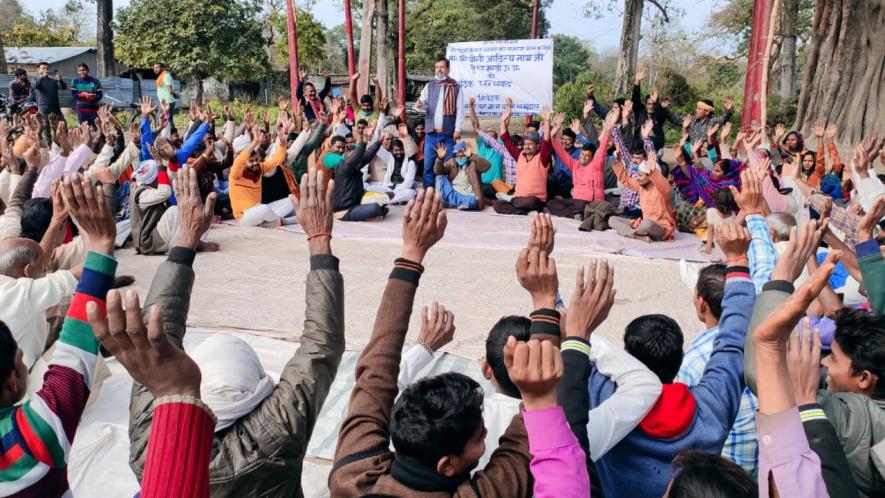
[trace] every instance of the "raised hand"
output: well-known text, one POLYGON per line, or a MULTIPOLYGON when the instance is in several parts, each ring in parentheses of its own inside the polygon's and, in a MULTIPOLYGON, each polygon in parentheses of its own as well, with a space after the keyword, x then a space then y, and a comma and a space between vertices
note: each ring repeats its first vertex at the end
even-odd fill
POLYGON ((838 133, 838 129, 837 125, 833 124, 829 124, 827 127, 826 131, 826 135, 829 140, 833 140, 837 134, 838 133))
POLYGON ((41 161, 40 146, 38 141, 34 141, 31 146, 27 149, 24 154, 24 158, 26 163, 29 168, 34 168, 39 169, 41 165, 41 161))
POLYGON ((527 249, 537 248, 543 251, 549 256, 552 252, 554 248, 556 231, 553 225, 551 215, 542 213, 534 217, 532 220, 530 235, 527 246, 527 249))
POLYGON ((637 85, 641 83, 641 81, 645 78, 647 73, 645 68, 639 68, 636 72, 634 81, 637 85))
POLYGON ((548 408, 556 406, 556 387, 563 375, 564 368, 559 348, 550 341, 541 341, 534 339, 527 342, 517 341, 515 337, 510 336, 504 348, 504 362, 511 380, 520 391, 525 410, 534 410, 548 408))
POLYGON ((596 87, 595 88, 595 84, 588 84, 586 88, 586 94, 589 95, 593 95, 596 87))
POLYGON ((858 242, 864 242, 872 239, 873 233, 873 229, 885 215, 885 196, 880 195, 875 201, 871 207, 870 211, 865 214, 857 224, 857 238, 858 242))
POLYGON ((140 99, 140 111, 142 117, 149 117, 152 113, 156 111, 156 106, 154 106, 150 97, 145 96, 140 99))
POLYGON ((825 130, 825 126, 823 121, 817 120, 813 127, 813 132, 816 138, 821 139, 824 137, 825 130))
POLYGON ((205 124, 210 125, 216 121, 217 117, 217 113, 212 112, 211 104, 207 104, 203 110, 201 110, 201 119, 205 124))
POLYGON ((659 93, 656 87, 652 92, 649 97, 649 100, 653 103, 658 103, 659 93))
POLYGON ((549 121, 551 120, 551 116, 552 112, 549 106, 545 105, 541 108, 540 115, 542 119, 542 120, 550 122, 549 121))
POLYGON ((223 111, 226 121, 232 121, 234 120, 234 116, 232 111, 230 105, 226 105, 223 107, 223 111))
POLYGON ((720 142, 723 143, 727 142, 729 136, 732 130, 732 126, 730 122, 726 122, 723 126, 720 131, 720 142))
POLYGON ((409 202, 404 210, 403 233, 403 253, 402 257, 414 262, 421 263, 430 248, 443 238, 447 224, 446 212, 439 194, 432 187, 418 191, 415 199, 409 202))
POLYGON ((164 332, 161 311, 157 305, 151 307, 146 328, 137 294, 133 291, 127 292, 125 311, 121 305, 122 301, 119 291, 112 290, 107 293, 107 314, 102 313, 96 302, 87 302, 87 316, 95 337, 126 369, 134 380, 144 385, 155 398, 173 395, 186 395, 200 398, 201 373, 198 366, 185 352, 170 341, 164 332))
POLYGON ((669 107, 670 103, 670 99, 667 95, 667 97, 664 97, 661 101, 661 107, 665 109, 666 109, 669 107))
POLYGON ((606 259, 591 258, 587 270, 582 266, 578 269, 575 288, 569 303, 565 329, 567 336, 574 336, 588 340, 593 331, 606 319, 614 303, 616 291, 613 287, 614 275, 613 265, 606 259))
POLYGON ((307 234, 307 239, 311 249, 311 254, 326 253, 331 253, 330 244, 334 219, 334 214, 332 206, 335 184, 334 180, 324 181, 322 172, 316 169, 311 169, 301 177, 300 198, 294 195, 289 196, 295 208, 298 221, 307 234))
POLYGON ((570 125, 570 129, 577 135, 581 133, 582 132, 581 127, 581 123, 579 119, 576 118, 571 121, 570 125))
POLYGON ((724 101, 724 108, 727 110, 733 109, 732 108, 735 100, 733 96, 727 96, 724 101))
MULTIPOLYGON (((726 223, 719 226, 715 232, 716 241, 722 251, 726 257, 727 264, 746 259, 750 241, 750 237, 749 233, 744 227, 734 223, 726 223)), ((745 260, 743 266, 747 265, 745 260)))
POLYGON ((807 317, 799 322, 797 329, 790 336, 787 354, 787 362, 790 376, 797 403, 800 405, 816 403, 816 398, 820 381, 820 361, 821 343, 820 334, 818 330, 810 331, 807 317))
POLYGON ((626 100, 623 106, 623 112, 622 116, 625 121, 628 120, 628 119, 632 112, 633 107, 633 103, 632 100, 626 100))
POLYGON ((860 144, 855 149, 852 163, 855 171, 861 179, 865 179, 869 177, 869 161, 866 148, 865 148, 864 144, 860 144))
POLYGON ((740 175, 741 178, 742 190, 738 191, 734 186, 729 186, 735 200, 742 213, 746 216, 755 214, 764 215, 767 211, 767 205, 763 195, 762 182, 759 176, 746 169, 740 175))
POLYGON ((173 180, 173 186, 177 203, 180 222, 180 226, 175 239, 174 246, 186 247, 192 249, 196 249, 201 237, 209 228, 213 218, 215 201, 217 196, 215 192, 209 193, 204 204, 200 194, 197 171, 190 166, 184 165, 173 180))
POLYGON ((447 152, 447 148, 445 144, 439 141, 436 145, 435 150, 437 154, 437 157, 441 160, 445 158, 447 152))
POLYGON ((327 69, 322 69, 320 74, 324 79, 329 77, 329 73, 327 69))
POLYGON ((50 198, 52 203, 52 218, 59 221, 67 220, 68 214, 68 210, 62 195, 61 182, 59 179, 52 183, 50 198))
POLYGON ((555 261, 539 248, 535 247, 531 249, 526 248, 522 250, 516 263, 516 271, 518 280, 523 288, 531 294, 535 309, 547 308, 552 309, 555 305, 558 288, 558 278, 555 261))
POLYGON ((429 306, 426 305, 422 307, 421 323, 421 330, 418 337, 418 342, 425 345, 433 351, 437 351, 449 343, 453 340, 456 328, 454 324, 454 314, 449 310, 435 301, 429 306))
POLYGON ((116 228, 114 218, 107 205, 105 196, 101 191, 97 191, 91 180, 78 173, 76 173, 62 181, 62 196, 68 211, 75 219, 82 232, 86 234, 87 250, 109 254, 113 253, 116 228))
POLYGON ((719 123, 717 122, 708 128, 707 133, 707 138, 708 142, 712 142, 714 137, 716 133, 719 129, 719 123))
POLYGON ((775 131, 774 140, 776 142, 780 142, 780 139, 784 136, 786 132, 785 125, 782 123, 777 123, 775 127, 775 131))
POLYGON ((692 116, 690 115, 686 115, 683 119, 683 121, 682 126, 683 130, 688 130, 692 120, 692 116))
POLYGON ((827 226, 826 219, 820 226, 816 220, 811 220, 800 229, 792 228, 790 234, 790 238, 787 251, 780 255, 771 275, 772 280, 782 280, 793 282, 799 277, 809 258, 814 257, 827 226))
POLYGON ((585 119, 589 116, 593 109, 593 101, 591 100, 585 100, 584 104, 583 105, 582 114, 585 119))
POLYGON ((818 268, 807 280, 762 322, 754 332, 752 338, 756 347, 781 347, 785 346, 789 333, 796 325, 811 303, 828 283, 830 277, 841 254, 839 251, 831 251, 824 262, 818 268))

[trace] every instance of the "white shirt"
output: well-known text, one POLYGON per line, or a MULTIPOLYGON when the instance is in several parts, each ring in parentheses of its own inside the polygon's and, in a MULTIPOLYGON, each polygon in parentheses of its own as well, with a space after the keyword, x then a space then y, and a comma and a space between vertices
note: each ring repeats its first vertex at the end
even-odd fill
MULTIPOLYGON (((616 393, 597 407, 589 411, 588 431, 590 456, 595 460, 601 457, 634 429, 649 412, 661 394, 662 386, 660 380, 643 364, 621 349, 614 347, 602 337, 592 336, 590 360, 595 363, 599 372, 611 378, 618 386, 616 393)), ((519 411, 520 400, 498 393, 486 393, 483 406, 483 417, 487 431, 485 451, 476 469, 483 469, 498 446, 499 438, 505 433, 513 418, 519 411)), ((415 344, 405 351, 402 357, 398 382, 400 390, 417 380, 417 374, 432 361, 433 356, 420 345, 415 344)))
POLYGON ((43 352, 49 332, 46 314, 46 310, 56 305, 65 297, 73 295, 78 281, 69 270, 59 270, 39 279, 23 278, 16 279, 0 275, 0 318, 9 328, 23 354, 23 362, 30 369, 43 352))
MULTIPOLYGON (((456 98, 456 116, 454 132, 461 133, 461 125, 465 117, 465 109, 463 89, 459 89, 456 98)), ((437 101, 434 116, 433 130, 426 130, 428 134, 437 129, 443 129, 443 119, 445 98, 441 91, 437 101)), ((423 87, 419 100, 426 107, 428 104, 428 89, 430 82, 423 87)))
MULTIPOLYGON (((485 451, 474 469, 480 470, 484 468, 490 460, 492 453, 497 449, 500 437, 504 434, 511 423, 514 416, 518 414, 521 400, 496 392, 485 392, 483 407, 483 418, 487 433, 485 439, 485 451)), ((414 344, 403 353, 398 381, 399 387, 401 391, 410 384, 418 380, 418 372, 428 366, 433 359, 432 355, 419 344, 414 344)))

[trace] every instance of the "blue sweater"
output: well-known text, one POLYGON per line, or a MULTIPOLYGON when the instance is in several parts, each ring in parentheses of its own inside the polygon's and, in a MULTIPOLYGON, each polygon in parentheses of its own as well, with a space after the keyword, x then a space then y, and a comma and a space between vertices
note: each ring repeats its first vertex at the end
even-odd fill
MULTIPOLYGON (((180 149, 176 151, 174 162, 179 166, 186 164, 196 148, 202 141, 209 129, 207 123, 201 123, 197 130, 185 141, 180 149)), ((149 118, 142 116, 140 131, 140 138, 141 148, 139 160, 146 160, 153 159, 151 155, 148 151, 147 144, 154 145, 155 139, 149 118)))
MULTIPOLYGON (((711 357, 698 384, 690 388, 690 394, 695 402, 695 410, 681 435, 668 439, 653 438, 638 427, 600 459, 596 461, 596 467, 606 496, 643 498, 663 495, 673 474, 671 462, 680 451, 690 449, 716 454, 720 453, 737 414, 744 385, 743 368, 743 349, 755 298, 755 289, 746 268, 728 268, 720 329, 711 357)), ((617 385, 600 373, 594 367, 589 381, 590 409, 595 408, 615 393, 617 385)))

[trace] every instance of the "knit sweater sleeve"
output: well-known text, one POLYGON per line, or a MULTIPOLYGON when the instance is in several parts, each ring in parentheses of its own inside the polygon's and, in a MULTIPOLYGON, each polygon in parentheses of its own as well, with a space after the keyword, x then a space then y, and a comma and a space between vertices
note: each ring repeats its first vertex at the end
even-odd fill
POLYGON ((209 498, 209 467, 215 423, 215 418, 210 409, 198 399, 188 396, 166 396, 156 400, 153 410, 153 420, 148 445, 148 452, 142 480, 141 498, 209 498))
POLYGON ((99 346, 86 317, 86 307, 88 302, 95 302, 101 311, 105 313, 105 296, 113 284, 117 263, 112 256, 89 251, 84 264, 82 275, 65 318, 59 339, 49 369, 44 378, 43 388, 29 401, 20 406, 13 422, 17 430, 23 437, 21 449, 36 461, 55 468, 65 467, 72 440, 90 392, 99 346))

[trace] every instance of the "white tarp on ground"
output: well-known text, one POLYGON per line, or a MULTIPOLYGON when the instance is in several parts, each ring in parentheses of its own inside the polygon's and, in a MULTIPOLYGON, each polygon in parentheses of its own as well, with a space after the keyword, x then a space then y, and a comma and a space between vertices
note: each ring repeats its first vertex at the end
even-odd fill
MULTIPOLYGON (((93 497, 116 498, 132 497, 140 488, 129 466, 128 410, 132 379, 118 362, 111 360, 108 364, 112 376, 105 380, 94 403, 84 413, 71 451, 68 477, 75 497, 93 497)), ((340 425, 347 411, 350 395, 354 382, 354 367, 358 358, 358 352, 346 352, 314 429, 308 448, 302 479, 305 498, 319 498, 328 496, 327 479, 331 466, 340 425)), ((235 335, 244 339, 256 350, 267 373, 276 380, 298 347, 297 343, 240 333, 235 335)), ((420 374, 426 376, 446 372, 460 372, 470 376, 482 384, 485 389, 492 390, 491 386, 481 375, 479 362, 447 354, 436 355, 435 360, 420 374)), ((214 331, 189 329, 185 342, 185 350, 194 348, 214 331)))
POLYGON ((512 114, 516 115, 537 114, 545 104, 552 107, 553 95, 553 39, 531 39, 525 40, 474 41, 448 44, 446 55, 450 62, 450 76, 460 83, 466 106, 471 98, 475 98, 477 115, 498 117, 503 112, 506 98, 511 98, 513 102, 512 114))

